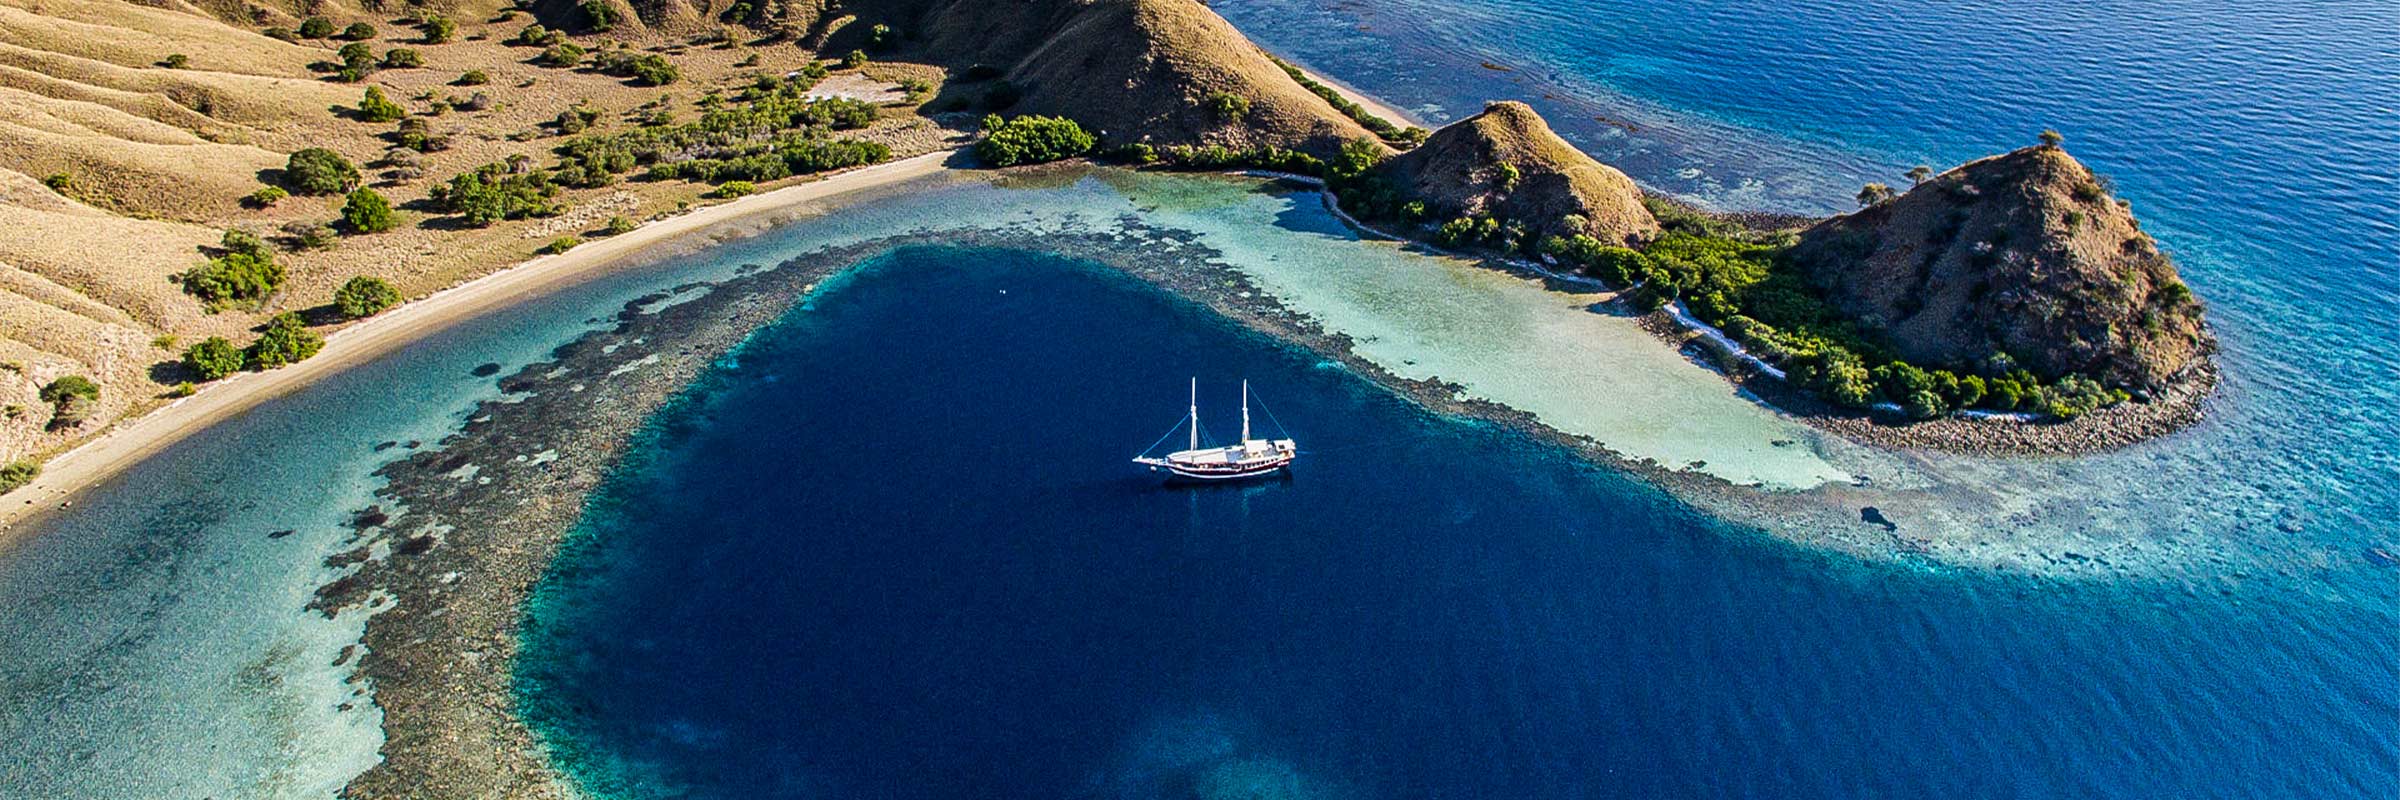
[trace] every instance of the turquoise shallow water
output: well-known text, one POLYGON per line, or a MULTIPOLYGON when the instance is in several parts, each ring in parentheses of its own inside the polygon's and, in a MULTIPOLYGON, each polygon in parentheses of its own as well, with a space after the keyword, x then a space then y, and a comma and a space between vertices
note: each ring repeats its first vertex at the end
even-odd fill
POLYGON ((2228 381, 2212 421, 2187 437, 2087 468, 2061 468, 2059 480, 2105 488, 2153 485, 2199 498, 2200 514, 2125 522, 2218 535, 2301 527, 2312 541, 2338 540, 2353 558, 2362 546, 2392 542, 2400 498, 2400 361, 2389 328, 2400 316, 2400 131, 2400 7, 2378 2, 1933 2, 1781 3, 1741 0, 1670 3, 1514 0, 1226 0, 1212 5, 1264 45, 1440 121, 1472 113, 1487 99, 1528 99, 1575 143, 1651 187, 1723 207, 1839 212, 1864 181, 1898 182, 1910 164, 1945 166, 2029 143, 2045 126, 2065 132, 2069 149, 2115 182, 2206 301, 2224 342, 2228 381))
POLYGON ((606 797, 1589 797, 1602 796, 2383 797, 2396 784, 2390 596, 2338 602, 2252 591, 2219 596, 2164 585, 1919 572, 1813 553, 1712 522, 1662 495, 1511 432, 1429 415, 1356 377, 1101 267, 1016 251, 916 248, 877 258, 745 344, 645 433, 642 458, 611 478, 533 610, 520 677, 525 707, 587 787, 606 797), (1291 479, 1238 488, 1171 489, 1122 461, 1181 411, 1186 375, 1202 375, 1204 426, 1231 431, 1233 380, 1247 376, 1305 446, 1291 479))
MULTIPOLYGON (((2394 573, 2362 555, 2395 535, 2395 235, 2393 19, 2376 4, 1858 5, 1789 9, 1734 2, 1675 5, 1226 0, 1216 6, 1271 47, 1440 119, 1502 95, 1532 98, 1575 140, 1653 186, 1723 205, 1834 210, 1859 182, 2012 146, 2047 124, 2119 184, 2217 310, 2231 378, 2212 420, 2194 431, 2111 456, 2072 460, 1882 459, 1800 435, 1807 452, 1728 462, 1733 474, 1805 478, 1821 459, 1927 495, 1873 500, 1962 544, 1933 558, 1838 555, 1757 535, 1508 434, 1438 418, 1164 298, 1036 256, 924 256, 994 295, 920 303, 906 283, 861 281, 734 370, 724 420, 768 416, 748 442, 702 423, 667 452, 718 442, 729 456, 772 450, 718 528, 625 514, 615 545, 580 553, 598 583, 560 585, 530 697, 594 782, 661 776, 704 796, 950 795, 1546 795, 2389 796, 2400 783, 2400 627, 2394 573), (1157 433, 1127 409, 1174 408, 1188 372, 1276 381, 1268 400, 1324 452, 1292 483, 1245 492, 1163 494, 1125 476, 1118 459, 1157 433), (936 450, 1055 433, 1061 458, 1011 484, 925 469, 936 450), (888 455, 834 469, 797 444, 850 442, 892 430, 888 455), (742 382, 777 364, 845 381, 778 386, 742 382), (947 407, 970 397, 976 411, 857 417, 875 407, 947 407), (1054 317, 1039 338, 992 336, 1025 316, 1054 317), (988 378, 967 386, 927 383, 934 364, 988 378), (1200 360, 1134 358, 1166 341, 1200 360), (1039 286, 1024 303, 998 301, 997 288, 1039 286), (1412 468, 1360 461, 1373 444, 1412 468)), ((1361 351, 1404 376, 1448 375, 1635 453, 1699 443, 1740 453, 1789 423, 1711 410, 1706 438, 1623 429, 1624 383, 1677 388, 1661 411, 1686 412, 1696 386, 1560 296, 1531 299, 1508 279, 1361 246, 1304 202, 1209 180, 1103 178, 917 190, 555 295, 264 406, 146 464, 0 552, 0 797, 322 797, 375 758, 377 714, 332 662, 361 620, 320 621, 300 612, 349 511, 369 502, 377 441, 436 440, 493 387, 473 367, 530 362, 635 295, 815 248, 923 228, 1106 229, 1123 214, 1197 231, 1267 291, 1362 336, 1361 351), (1477 365, 1545 363, 1563 332, 1602 341, 1567 375, 1477 365)), ((619 475, 676 503, 709 495, 697 469, 619 475)), ((1709 507, 1790 534, 1782 505, 1709 507)))

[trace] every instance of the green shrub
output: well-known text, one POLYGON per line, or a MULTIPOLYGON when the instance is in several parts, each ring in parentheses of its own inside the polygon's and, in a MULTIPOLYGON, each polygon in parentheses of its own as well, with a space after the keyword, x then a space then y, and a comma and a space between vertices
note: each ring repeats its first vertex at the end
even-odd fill
POLYGON ((582 62, 587 52, 583 48, 572 43, 563 43, 550 46, 535 58, 536 63, 546 67, 559 68, 570 68, 582 62))
POLYGON ((423 24, 423 35, 421 40, 423 44, 433 45, 446 43, 454 36, 456 28, 455 23, 445 17, 438 15, 434 15, 427 18, 423 24))
POLYGON ((869 56, 862 50, 854 49, 843 56, 840 62, 841 69, 858 69, 869 63, 869 56))
POLYGON ((566 42, 563 32, 550 30, 537 23, 528 25, 503 43, 509 46, 545 47, 566 42))
POLYGON ((757 191, 755 184, 748 181, 735 180, 723 183, 707 194, 707 198, 730 199, 746 196, 757 191))
POLYGON ((38 397, 45 402, 56 404, 73 397, 95 400, 99 398, 101 390, 97 384, 82 375, 66 375, 54 380, 40 389, 38 397))
POLYGON ((173 399, 187 398, 196 394, 198 389, 195 383, 188 381, 179 382, 168 390, 164 396, 173 399))
POLYGON ((613 29, 621 20, 621 14, 604 0, 584 0, 579 6, 585 17, 588 31, 597 32, 605 32, 613 29))
POLYGON ((389 202, 380 194, 369 188, 360 188, 350 193, 341 212, 343 221, 354 234, 369 234, 385 232, 395 228, 396 216, 389 202))
POLYGON ((481 70, 467 70, 451 83, 461 86, 475 86, 488 84, 490 80, 488 74, 481 70))
POLYGON ((45 177, 42 182, 48 188, 60 195, 72 198, 79 194, 76 182, 70 175, 63 173, 55 173, 45 177))
POLYGON ((594 68, 604 74, 634 79, 636 84, 660 86, 671 84, 680 79, 679 70, 664 57, 656 54, 639 54, 622 50, 596 52, 591 58, 594 68))
POLYGON ((628 233, 636 229, 636 223, 628 217, 623 215, 617 215, 611 217, 607 222, 604 229, 607 234, 613 236, 628 233))
POLYGON ((373 123, 387 123, 397 121, 407 115, 405 109, 387 98, 380 87, 371 86, 366 89, 358 108, 358 112, 362 121, 373 123))
POLYGON ((298 36, 305 39, 322 39, 331 36, 335 30, 334 23, 328 18, 321 16, 313 16, 304 20, 298 28, 298 36))
POLYGON ((203 381, 213 381, 242 370, 247 364, 247 355, 225 338, 212 336, 194 344, 183 352, 182 362, 184 366, 203 381))
POLYGON ((33 481, 40 473, 40 465, 34 462, 21 460, 8 463, 4 466, 0 466, 0 494, 11 492, 33 481))
POLYGON ((346 318, 356 319, 371 316, 400 303, 402 299, 397 289, 389 282, 374 276, 356 276, 344 283, 334 294, 334 305, 346 318))
POLYGON ((271 318, 260 338, 248 348, 248 364, 251 369, 264 370, 302 361, 318 353, 323 347, 323 337, 308 329, 304 320, 298 313, 286 311, 271 318))
POLYGON ((1066 118, 1028 115, 986 126, 985 138, 977 144, 976 152, 983 161, 996 167, 1049 162, 1083 155, 1097 145, 1097 138, 1074 121, 1066 118))
POLYGON ((1209 95, 1206 102, 1207 107, 1217 118, 1227 121, 1237 121, 1249 113, 1252 103, 1246 98, 1226 91, 1218 91, 1209 95))
POLYGON ((346 192, 357 185, 361 178, 359 170, 336 152, 322 148, 306 148, 290 154, 283 175, 283 181, 298 193, 309 195, 322 195, 346 192))
POLYGON ((409 48, 394 48, 385 53, 380 63, 381 67, 387 69, 406 69, 421 68, 424 64, 422 54, 417 50, 409 48))
POLYGON ((59 378, 41 388, 39 396, 42 401, 52 404, 53 414, 49 424, 54 428, 74 427, 87 420, 96 407, 101 391, 97 384, 82 375, 68 375, 59 378))
POLYGON ((153 338, 151 343, 154 348, 172 352, 180 339, 174 334, 162 334, 153 338))
POLYGON ((868 46, 878 50, 888 49, 896 44, 898 39, 896 31, 887 24, 876 24, 869 29, 868 46))
POLYGON ((537 250, 539 254, 551 255, 564 253, 580 245, 581 241, 578 237, 570 235, 558 237, 537 250))
POLYGON ((342 34, 343 38, 354 41, 361 41, 373 39, 377 36, 377 31, 371 24, 364 22, 355 22, 345 28, 342 34))
POLYGON ((376 58, 372 47, 362 42, 353 42, 342 46, 336 53, 345 67, 363 72, 372 70, 375 65, 376 58))
POLYGON ((179 53, 174 53, 167 56, 157 63, 161 66, 170 69, 183 69, 188 67, 189 60, 187 55, 179 53))
POLYGON ((178 279, 184 290, 213 308, 226 303, 260 300, 279 287, 284 277, 284 271, 264 242, 255 236, 239 231, 227 231, 223 241, 226 252, 180 275, 178 279))
POLYGON ((281 187, 275 186, 267 186, 256 191, 244 198, 244 204, 257 208, 272 208, 288 197, 289 192, 281 187))

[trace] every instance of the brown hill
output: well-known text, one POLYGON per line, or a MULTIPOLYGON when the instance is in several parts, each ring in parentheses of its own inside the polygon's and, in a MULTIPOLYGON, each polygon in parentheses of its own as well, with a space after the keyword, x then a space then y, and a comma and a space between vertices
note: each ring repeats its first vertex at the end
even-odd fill
POLYGON ((1556 135, 1539 115, 1522 102, 1496 102, 1480 114, 1437 130, 1420 147, 1391 159, 1376 168, 1379 174, 1410 196, 1425 202, 1438 218, 1486 215, 1522 223, 1535 234, 1587 234, 1612 244, 1634 244, 1658 235, 1659 224, 1643 204, 1641 190, 1622 172, 1594 160, 1556 135))
POLYGON ((1104 144, 1272 146, 1330 155, 1346 141, 1376 137, 1292 79, 1224 19, 1196 0, 854 0, 837 3, 791 2, 783 7, 782 29, 804 42, 821 41, 830 53, 864 46, 874 25, 888 25, 899 38, 894 57, 945 65, 957 73, 980 67, 1000 74, 992 79, 966 82, 956 93, 978 111, 1066 116, 1098 132, 1104 144), (1248 111, 1228 116, 1211 109, 1210 100, 1221 93, 1246 100, 1248 111))
POLYGON ((2056 146, 2037 146, 1969 163, 1935 177, 1895 199, 1819 223, 1804 232, 1791 257, 1837 306, 1873 328, 1880 328, 1901 356, 1920 363, 1972 366, 1990 353, 2004 353, 2019 365, 2048 377, 2078 372, 2124 388, 2156 389, 2183 375, 2206 348, 2201 307, 2124 203, 2112 199, 2094 174, 2056 146))

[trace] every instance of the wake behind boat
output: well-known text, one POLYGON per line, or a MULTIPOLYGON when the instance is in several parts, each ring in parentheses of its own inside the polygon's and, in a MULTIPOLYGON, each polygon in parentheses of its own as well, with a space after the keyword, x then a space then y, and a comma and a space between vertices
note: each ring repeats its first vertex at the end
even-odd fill
POLYGON ((1283 470, 1297 458, 1296 442, 1289 438, 1268 440, 1251 438, 1250 400, 1246 379, 1242 387, 1242 433, 1236 444, 1203 448, 1200 443, 1201 429, 1197 412, 1197 387, 1195 378, 1192 385, 1192 398, 1186 419, 1176 427, 1189 426, 1189 448, 1154 458, 1146 452, 1132 460, 1156 472, 1163 471, 1180 478, 1204 481, 1224 481, 1264 476, 1283 470))

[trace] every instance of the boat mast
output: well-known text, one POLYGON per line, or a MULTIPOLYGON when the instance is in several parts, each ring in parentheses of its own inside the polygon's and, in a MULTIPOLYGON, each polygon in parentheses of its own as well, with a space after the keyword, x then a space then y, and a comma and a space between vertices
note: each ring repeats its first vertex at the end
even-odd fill
POLYGON ((1242 382, 1242 430, 1241 441, 1246 442, 1250 440, 1250 416, 1247 403, 1247 382, 1245 378, 1242 382))
POLYGON ((1191 388, 1191 395, 1189 411, 1190 433, 1190 444, 1189 449, 1194 450, 1199 449, 1198 431, 1199 425, 1197 416, 1196 393, 1196 376, 1192 379, 1191 388))

